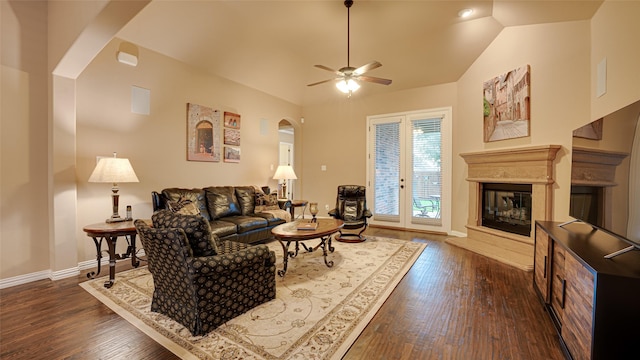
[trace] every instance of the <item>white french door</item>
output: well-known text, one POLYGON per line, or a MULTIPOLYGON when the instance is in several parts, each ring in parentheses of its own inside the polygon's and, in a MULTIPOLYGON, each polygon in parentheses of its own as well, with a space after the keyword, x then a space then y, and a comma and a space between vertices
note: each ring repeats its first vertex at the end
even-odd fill
POLYGON ((368 206, 373 214, 370 224, 393 227, 449 233, 451 225, 450 213, 451 209, 451 107, 421 111, 373 116, 368 117, 367 166, 367 198, 368 206))

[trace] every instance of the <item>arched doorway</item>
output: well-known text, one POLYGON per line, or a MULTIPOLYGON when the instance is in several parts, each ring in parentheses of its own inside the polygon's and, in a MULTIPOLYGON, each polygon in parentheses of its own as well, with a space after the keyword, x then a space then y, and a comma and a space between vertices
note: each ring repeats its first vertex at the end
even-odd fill
MULTIPOLYGON (((288 120, 284 119, 278 123, 279 145, 279 154, 278 165, 288 165, 292 167, 297 174, 294 158, 295 133, 294 126, 288 120)), ((293 199, 294 187, 293 180, 281 180, 278 187, 278 191, 279 197, 293 199), (282 192, 282 183, 285 183, 286 194, 282 192)))

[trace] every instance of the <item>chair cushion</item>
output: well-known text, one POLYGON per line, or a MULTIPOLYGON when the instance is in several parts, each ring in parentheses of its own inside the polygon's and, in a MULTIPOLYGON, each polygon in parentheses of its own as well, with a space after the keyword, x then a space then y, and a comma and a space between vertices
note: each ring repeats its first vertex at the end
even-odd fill
POLYGON ((240 234, 253 230, 267 227, 268 224, 266 219, 260 217, 240 216, 233 216, 225 217, 224 220, 226 222, 230 222, 234 223, 237 227, 237 233, 240 234))
POLYGON ((228 186, 220 186, 218 187, 208 187, 204 189, 207 205, 207 209, 212 220, 216 220, 222 217, 237 215, 241 215, 241 210, 240 205, 237 199, 234 187, 228 186))
POLYGON ((213 220, 209 222, 211 230, 213 234, 220 238, 235 234, 236 234, 237 230, 236 224, 227 221, 219 220, 213 220))
POLYGON ((208 221, 199 215, 187 215, 176 213, 166 209, 155 212, 152 216, 152 220, 154 227, 162 229, 165 228, 182 228, 186 235, 194 257, 217 255, 218 252, 216 240, 216 235, 212 234, 208 221))
POLYGON ((221 245, 219 249, 220 249, 221 254, 229 254, 243 250, 245 250, 251 247, 252 246, 248 244, 231 241, 222 241, 220 245, 221 245))
POLYGON ((291 221, 291 215, 289 211, 280 209, 275 210, 264 210, 261 212, 256 212, 255 215, 266 219, 270 226, 282 223, 291 221))
POLYGON ((345 222, 352 222, 362 218, 363 208, 360 206, 362 202, 357 200, 344 200, 342 212, 343 218, 345 222))

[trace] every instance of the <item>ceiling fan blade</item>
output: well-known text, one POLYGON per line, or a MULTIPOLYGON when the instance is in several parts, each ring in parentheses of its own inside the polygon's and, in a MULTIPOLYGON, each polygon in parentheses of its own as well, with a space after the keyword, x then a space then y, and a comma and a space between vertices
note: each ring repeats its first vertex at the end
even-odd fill
POLYGON ((388 79, 381 78, 368 76, 359 76, 358 79, 359 80, 375 83, 379 84, 388 85, 392 83, 392 80, 388 79))
POLYGON ((336 70, 335 70, 323 65, 314 65, 315 67, 332 72, 340 76, 344 75, 340 72, 336 70))
POLYGON ((335 80, 336 79, 327 79, 329 80, 325 80, 310 84, 306 85, 309 86, 313 86, 321 84, 335 80))
POLYGON ((354 70, 353 73, 356 76, 360 75, 364 73, 382 66, 382 64, 376 61, 372 62, 364 65, 354 70))

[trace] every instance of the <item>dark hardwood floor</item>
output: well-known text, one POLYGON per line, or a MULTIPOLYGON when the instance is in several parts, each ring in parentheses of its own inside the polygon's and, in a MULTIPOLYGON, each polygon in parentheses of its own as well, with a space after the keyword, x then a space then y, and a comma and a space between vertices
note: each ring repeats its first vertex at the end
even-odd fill
MULTIPOLYGON (((443 236, 384 229, 370 228, 366 233, 427 243, 427 247, 415 264, 349 350, 343 359, 565 359, 560 344, 550 319, 532 288, 532 273, 524 272, 479 255, 445 244, 443 236)), ((44 280, 0 290, 0 359, 177 359, 177 357, 116 314, 77 285, 86 280, 86 272, 77 277, 56 281, 44 280)), ((130 268, 130 261, 118 262, 118 272, 130 268)))

